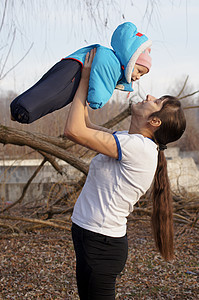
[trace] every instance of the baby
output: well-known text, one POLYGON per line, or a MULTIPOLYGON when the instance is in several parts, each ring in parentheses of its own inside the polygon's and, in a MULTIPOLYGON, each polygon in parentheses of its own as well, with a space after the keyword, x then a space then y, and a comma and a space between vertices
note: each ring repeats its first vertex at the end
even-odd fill
POLYGON ((92 49, 96 47, 97 51, 92 64, 89 83, 89 87, 87 100, 91 108, 96 109, 101 108, 111 97, 115 88, 130 92, 133 91, 132 86, 132 82, 140 79, 140 77, 148 72, 151 66, 150 47, 152 43, 145 35, 138 32, 136 26, 130 22, 125 22, 117 27, 112 36, 111 43, 112 49, 96 44, 82 48, 58 62, 34 85, 12 101, 10 106, 11 112, 11 118, 21 123, 31 123, 44 116, 67 105, 72 101, 79 84, 81 76, 81 71, 86 55, 92 49))

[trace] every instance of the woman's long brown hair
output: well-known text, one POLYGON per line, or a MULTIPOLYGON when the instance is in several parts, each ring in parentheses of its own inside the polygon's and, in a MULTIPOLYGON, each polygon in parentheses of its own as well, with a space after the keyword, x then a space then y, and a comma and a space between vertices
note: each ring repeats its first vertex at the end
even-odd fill
POLYGON ((152 195, 153 202, 152 223, 153 232, 156 245, 160 253, 165 260, 169 260, 173 259, 174 255, 174 245, 173 241, 174 237, 173 222, 173 215, 172 198, 169 180, 167 170, 167 164, 165 156, 163 151, 159 151, 158 156, 158 164, 155 175, 154 180, 152 195))
MULTIPOLYGON (((172 196, 167 170, 167 162, 163 151, 159 150, 158 155, 158 163, 154 179, 153 187, 152 192, 153 206, 152 219, 152 226, 156 245, 159 251, 162 256, 166 261, 174 259, 174 242, 173 217, 172 196)), ((180 138, 184 131, 186 127, 186 122, 183 110, 180 101, 174 97, 170 96, 165 96, 161 99, 166 99, 161 110, 152 114, 151 116, 155 116, 159 118, 162 122, 160 127, 154 134, 154 138, 155 142, 159 145, 165 145, 176 140, 180 138)))

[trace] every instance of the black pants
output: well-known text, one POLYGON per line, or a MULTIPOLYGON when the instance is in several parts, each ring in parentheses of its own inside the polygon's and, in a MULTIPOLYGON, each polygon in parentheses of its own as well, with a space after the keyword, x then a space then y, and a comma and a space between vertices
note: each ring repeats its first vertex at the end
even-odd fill
POLYGON ((79 295, 81 300, 111 300, 115 299, 115 284, 117 275, 121 272, 125 265, 128 252, 128 247, 127 236, 119 238, 110 237, 89 231, 82 228, 73 223, 72 228, 72 235, 76 256, 76 276, 79 295))
POLYGON ((63 59, 57 63, 34 85, 26 91, 13 100, 10 105, 11 113, 15 120, 21 123, 31 123, 47 114, 59 109, 67 105, 72 101, 79 84, 80 79, 81 75, 81 64, 75 60, 69 59, 63 59))

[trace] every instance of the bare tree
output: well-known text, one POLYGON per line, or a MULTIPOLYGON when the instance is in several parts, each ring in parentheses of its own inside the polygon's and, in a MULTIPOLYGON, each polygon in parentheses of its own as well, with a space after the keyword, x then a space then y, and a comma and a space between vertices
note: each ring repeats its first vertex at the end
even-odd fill
MULTIPOLYGON (((48 48, 48 23, 54 21, 54 28, 61 26, 64 11, 64 18, 67 19, 67 30, 63 30, 64 34, 63 39, 67 40, 72 35, 75 37, 84 36, 85 43, 96 31, 98 36, 96 37, 98 41, 107 40, 107 33, 112 32, 113 24, 116 18, 120 24, 125 18, 124 6, 127 4, 133 6, 140 1, 134 0, 135 1, 129 0, 125 1, 125 5, 118 0, 97 0, 99 1, 91 0, 61 0, 48 0, 50 1, 42 0, 27 1, 19 0, 1 0, 0 5, 0 81, 4 79, 15 67, 29 55, 35 42, 31 40, 30 32, 39 21, 41 24, 41 29, 40 34, 44 35, 42 47, 44 48, 48 48), (23 46, 20 52, 20 57, 11 64, 12 56, 16 57, 16 51, 15 46, 17 41, 23 46), (88 30, 88 28, 92 28, 94 30, 88 30), (41 18, 37 17, 41 14, 41 18), (112 17, 114 11, 114 18, 112 17)), ((152 14, 158 15, 158 7, 160 0, 153 1, 147 0, 145 6, 143 9, 144 12, 143 19, 147 19, 148 25, 151 21, 152 14)))
MULTIPOLYGON (((49 2, 56 9, 59 2, 59 8, 66 11, 66 14, 69 19, 69 24, 70 28, 67 28, 68 32, 73 29, 74 16, 67 11, 73 12, 78 4, 79 22, 79 30, 85 37, 85 44, 88 31, 84 21, 88 20, 90 28, 95 27, 99 33, 99 37, 105 35, 111 29, 111 21, 110 14, 113 10, 117 16, 119 21, 125 20, 125 15, 122 9, 121 2, 114 0, 103 1, 85 0, 81 1, 79 0, 45 1, 36 0, 34 1, 25 1, 21 0, 17 1, 11 0, 2 0, 0 3, 0 39, 1 43, 0 52, 0 80, 3 80, 31 51, 34 43, 28 39, 26 30, 19 21, 18 15, 19 11, 21 16, 26 19, 27 11, 31 11, 33 17, 36 18, 38 11, 43 11, 48 18, 49 6, 49 2), (11 55, 14 50, 15 42, 19 35, 24 45, 24 51, 16 63, 10 67, 8 65, 11 55)), ((9 206, 2 208, 0 212, 1 214, 0 218, 18 221, 38 223, 37 224, 64 228, 52 222, 26 218, 20 218, 12 216, 1 215, 19 203, 22 203, 24 196, 30 184, 40 171, 44 164, 49 161, 58 173, 62 174, 62 168, 56 163, 55 157, 65 161, 80 171, 83 175, 78 182, 75 182, 72 187, 72 195, 80 190, 85 180, 88 170, 89 164, 80 158, 71 154, 67 150, 74 144, 62 137, 50 137, 50 136, 5 126, 5 124, 0 124, 0 144, 4 145, 8 144, 17 145, 21 147, 27 146, 39 152, 43 157, 41 164, 34 173, 28 180, 19 199, 17 199, 9 206)), ((52 205, 48 205, 44 210, 41 206, 42 214, 47 214, 47 218, 51 218, 55 214, 71 212, 72 207, 68 207, 64 212, 56 208, 57 203, 62 200, 62 197, 55 200, 52 205)), ((147 0, 143 18, 146 18, 149 24, 154 13, 158 16, 158 9, 159 1, 153 1, 147 0)), ((126 108, 114 118, 103 125, 108 128, 112 127, 128 117, 130 113, 129 108, 126 108)), ((187 84, 187 78, 177 94, 179 98, 184 99, 192 96, 198 93, 199 91, 189 92, 184 91, 187 84)), ((150 210, 147 208, 144 210, 140 208, 140 212, 150 214, 150 210)), ((189 109, 193 108, 193 104, 183 108, 189 109)), ((133 6, 136 1, 129 1, 133 6)), ((30 20, 26 20, 31 27, 30 20)), ((93 152, 90 156, 96 155, 93 152)))
POLYGON ((13 18, 11 18, 8 23, 9 18, 12 14, 10 10, 14 11, 15 7, 15 3, 13 0, 11 1, 5 0, 0 2, 0 12, 1 10, 2 14, 0 17, 0 39, 1 43, 0 52, 0 80, 2 80, 6 77, 8 73, 14 69, 28 54, 33 46, 32 42, 28 47, 28 48, 15 64, 12 66, 7 68, 7 64, 12 52, 15 43, 16 37, 19 33, 19 28, 18 30, 17 25, 14 21, 13 23, 13 18))

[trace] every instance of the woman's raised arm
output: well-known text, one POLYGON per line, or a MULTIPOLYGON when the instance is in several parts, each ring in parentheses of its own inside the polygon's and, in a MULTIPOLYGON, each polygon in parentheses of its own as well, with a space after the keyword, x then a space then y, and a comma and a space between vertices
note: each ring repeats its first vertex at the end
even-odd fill
POLYGON ((90 53, 91 54, 87 53, 85 60, 84 66, 82 72, 80 83, 73 100, 71 106, 67 121, 65 126, 64 135, 75 142, 95 151, 109 156, 114 158, 118 158, 118 154, 117 145, 114 137, 112 134, 111 130, 104 129, 99 126, 95 125, 90 122, 86 105, 86 101, 88 90, 90 73, 92 62, 96 53, 96 49, 92 49, 90 53))

